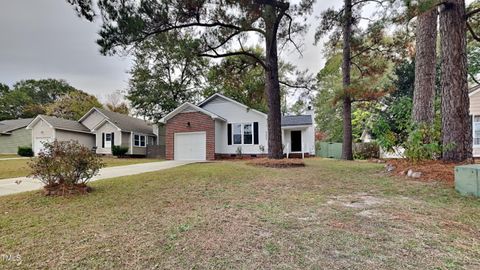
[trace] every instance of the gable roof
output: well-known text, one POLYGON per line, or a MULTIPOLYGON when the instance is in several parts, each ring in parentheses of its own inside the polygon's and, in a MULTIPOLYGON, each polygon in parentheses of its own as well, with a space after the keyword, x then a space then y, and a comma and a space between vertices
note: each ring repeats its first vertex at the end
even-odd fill
POLYGON ((23 119, 19 119, 7 120, 0 121, 0 134, 10 134, 10 132, 18 129, 27 127, 29 123, 34 119, 32 118, 27 118, 23 119))
POLYGON ((49 124, 52 128, 57 129, 71 131, 86 133, 90 133, 90 130, 79 122, 71 120, 49 116, 43 115, 38 115, 27 127, 27 129, 31 129, 38 121, 42 120, 49 124))
POLYGON ((281 126, 295 126, 312 125, 312 116, 310 115, 297 115, 293 116, 282 116, 281 121, 281 126))
MULTIPOLYGON (((79 121, 80 123, 89 116, 92 112, 96 111, 103 115, 109 122, 118 128, 122 131, 127 132, 136 132, 149 135, 154 135, 153 129, 152 125, 148 122, 141 119, 118 113, 99 108, 93 108, 83 116, 79 121)), ((97 127, 104 124, 105 120, 101 121, 97 127)))
POLYGON ((233 99, 225 96, 219 93, 216 93, 201 102, 196 106, 201 107, 203 107, 204 106, 216 98, 220 97, 221 98, 245 108, 246 109, 255 112, 264 116, 267 117, 267 114, 264 113, 252 108, 233 99))
POLYGON ((161 123, 164 123, 179 113, 180 113, 185 110, 189 110, 188 109, 200 112, 205 114, 209 116, 213 119, 217 119, 225 121, 227 120, 215 114, 191 103, 187 102, 185 102, 174 110, 165 116, 161 119, 160 120, 161 123))
POLYGON ((470 97, 480 92, 480 84, 478 85, 477 85, 469 89, 469 97, 470 97))

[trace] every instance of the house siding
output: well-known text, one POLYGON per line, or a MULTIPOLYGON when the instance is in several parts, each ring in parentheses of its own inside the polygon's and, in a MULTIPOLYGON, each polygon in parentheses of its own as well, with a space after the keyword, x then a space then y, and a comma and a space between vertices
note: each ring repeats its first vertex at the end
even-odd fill
POLYGON ((55 130, 51 127, 48 124, 48 123, 41 119, 32 127, 32 139, 31 137, 32 143, 32 149, 35 149, 40 146, 33 145, 35 144, 35 139, 39 139, 41 138, 48 139, 52 142, 55 138, 54 139, 55 134, 55 130))
POLYGON ((217 97, 200 107, 206 110, 214 113, 228 120, 228 122, 219 121, 215 124, 216 136, 216 154, 236 154, 240 146, 243 154, 262 154, 259 146, 263 144, 266 154, 268 151, 268 136, 267 119, 266 115, 257 112, 227 100, 221 97, 217 97), (242 145, 227 145, 228 128, 227 123, 253 123, 254 122, 259 122, 259 132, 258 136, 259 140, 259 145, 250 144, 242 145))
MULTIPOLYGON (((473 116, 478 115, 480 115, 480 93, 478 92, 471 96, 470 97, 470 104, 469 111, 471 116, 472 116, 471 120, 473 126, 473 116)), ((478 145, 473 145, 473 139, 472 141, 472 153, 473 157, 480 157, 480 146, 478 145)))
POLYGON ((101 114, 95 110, 86 118, 81 121, 81 123, 89 129, 91 130, 96 126, 102 121, 106 118, 101 114))
MULTIPOLYGON (((113 145, 124 145, 123 144, 122 132, 120 131, 114 126, 108 122, 105 122, 104 124, 97 128, 94 132, 96 138, 95 139, 95 143, 97 148, 96 152, 98 153, 96 154, 105 154, 109 155, 113 152, 111 152, 111 148, 103 148, 102 145, 102 133, 114 133, 114 138, 113 145), (122 139, 122 144, 120 142, 122 139)), ((125 145, 128 146, 129 148, 129 145, 125 145)))
MULTIPOLYGON (((128 147, 130 152, 130 145, 131 141, 130 132, 122 132, 122 135, 121 146, 126 147, 128 147)), ((101 142, 101 138, 100 139, 100 144, 101 142)), ((101 136, 101 134, 99 135, 101 136)))
POLYGON ((167 121, 166 128, 166 133, 165 137, 166 143, 166 160, 174 160, 174 133, 193 132, 197 132, 206 131, 206 160, 215 160, 215 121, 209 116, 203 113, 197 112, 187 112, 185 113, 180 113, 176 115, 167 121), (190 126, 186 125, 190 121, 190 126))
POLYGON ((314 128, 315 127, 311 126, 306 128, 298 127, 300 128, 290 127, 282 130, 282 140, 284 147, 284 153, 290 153, 291 151, 291 131, 301 131, 302 133, 302 145, 303 151, 310 154, 311 155, 315 155, 315 135, 314 128))
POLYGON ((82 145, 90 149, 94 147, 95 145, 95 136, 94 134, 90 134, 71 131, 61 130, 56 129, 55 135, 55 139, 59 141, 76 141, 82 145))
POLYGON ((5 154, 16 154, 18 150, 18 147, 23 146, 32 146, 32 131, 24 128, 20 128, 22 129, 18 129, 11 132, 11 135, 0 135, 0 153, 5 154))

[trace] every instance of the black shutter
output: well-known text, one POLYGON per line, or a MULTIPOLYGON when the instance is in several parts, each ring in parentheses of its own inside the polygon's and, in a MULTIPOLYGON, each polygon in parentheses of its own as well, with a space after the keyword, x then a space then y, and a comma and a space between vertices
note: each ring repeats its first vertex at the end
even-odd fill
POLYGON ((258 126, 258 122, 254 122, 253 125, 254 140, 254 144, 256 145, 259 144, 259 136, 258 132, 259 128, 258 126))
POLYGON ((232 124, 228 124, 227 138, 228 144, 229 145, 233 144, 232 143, 232 124))
POLYGON ((105 133, 102 133, 102 148, 105 148, 105 133))
POLYGON ((112 132, 111 135, 111 143, 113 149, 114 144, 115 146, 114 139, 114 132, 112 132))

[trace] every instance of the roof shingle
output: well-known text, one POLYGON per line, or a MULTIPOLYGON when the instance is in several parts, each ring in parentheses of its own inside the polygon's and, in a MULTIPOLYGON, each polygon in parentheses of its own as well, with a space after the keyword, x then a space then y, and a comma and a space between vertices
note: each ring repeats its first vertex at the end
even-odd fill
POLYGON ((106 116, 110 121, 123 131, 132 132, 136 132, 145 134, 150 135, 154 135, 152 125, 148 122, 141 119, 118 113, 98 108, 95 108, 100 112, 106 116))
POLYGON ((0 121, 0 134, 6 134, 17 129, 23 128, 27 126, 33 119, 34 118, 24 118, 26 119, 22 119, 6 120, 0 121))
POLYGON ((90 133, 90 130, 88 128, 76 121, 60 118, 49 116, 41 115, 40 117, 55 128, 58 129, 75 131, 84 132, 90 133))
POLYGON ((311 125, 312 123, 312 116, 310 115, 297 115, 295 116, 282 116, 281 122, 281 126, 294 126, 311 125))

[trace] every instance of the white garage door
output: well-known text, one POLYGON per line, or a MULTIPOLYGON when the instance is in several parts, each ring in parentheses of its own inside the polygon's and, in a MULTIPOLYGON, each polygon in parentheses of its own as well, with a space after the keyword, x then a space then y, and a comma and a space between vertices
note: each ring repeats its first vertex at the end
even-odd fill
POLYGON ((33 150, 35 155, 37 155, 44 147, 43 148, 43 143, 47 142, 51 142, 53 141, 52 138, 46 137, 36 137, 34 141, 34 145, 33 150))
POLYGON ((174 160, 206 160, 206 132, 192 132, 190 133, 175 133, 174 138, 174 160))

